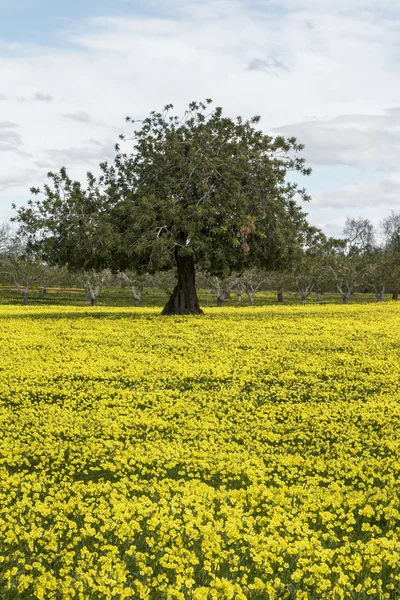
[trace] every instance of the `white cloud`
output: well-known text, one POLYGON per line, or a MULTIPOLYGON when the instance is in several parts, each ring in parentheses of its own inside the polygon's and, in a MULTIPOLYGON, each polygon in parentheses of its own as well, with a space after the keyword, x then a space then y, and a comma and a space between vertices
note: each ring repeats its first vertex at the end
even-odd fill
POLYGON ((72 113, 67 113, 63 115, 66 119, 74 120, 75 121, 86 124, 91 124, 92 120, 90 116, 87 112, 83 111, 72 113))
MULTIPOLYGON (((44 180, 49 165, 71 167, 72 176, 81 177, 85 170, 108 156, 127 115, 139 118, 171 101, 182 111, 190 100, 211 96, 231 114, 262 114, 264 127, 269 130, 276 128, 306 143, 306 156, 316 164, 347 164, 361 169, 386 171, 396 178, 400 170, 397 164, 400 140, 400 81, 398 77, 400 10, 399 1, 347 0, 282 0, 278 2, 260 2, 204 0, 200 2, 178 0, 168 5, 169 12, 177 11, 178 17, 165 19, 148 17, 100 18, 80 23, 78 29, 59 32, 60 40, 70 43, 65 47, 49 48, 37 45, 0 44, 0 76, 6 91, 0 95, 2 120, 18 123, 19 129, 0 129, 0 143, 8 144, 0 168, 0 182, 9 172, 22 174, 17 184, 37 173, 38 185, 44 180), (32 155, 23 161, 19 151, 32 155), (8 138, 1 137, 6 130, 8 138)), ((381 201, 377 196, 388 184, 386 179, 381 187, 367 186, 359 179, 343 192, 351 202, 368 210, 381 201)), ((335 224, 346 216, 346 203, 332 200, 339 195, 334 191, 316 195, 315 211, 325 202, 336 215, 328 222, 335 224)), ((2 192, 2 203, 5 208, 11 196, 2 192)), ((390 191, 388 204, 395 205, 395 193, 390 191)))
POLYGON ((88 168, 98 164, 103 160, 109 160, 113 158, 114 154, 113 150, 114 145, 111 141, 107 143, 100 143, 95 140, 90 140, 85 143, 76 147, 47 149, 42 152, 42 156, 45 157, 45 161, 36 161, 36 165, 39 167, 43 166, 48 169, 52 170, 56 170, 63 165, 77 166, 86 165, 88 168))
POLYGON ((311 163, 327 165, 348 165, 360 169, 386 171, 394 171, 399 168, 398 156, 400 152, 400 108, 385 109, 382 114, 354 114, 342 115, 329 119, 317 119, 278 127, 276 131, 285 135, 293 135, 306 145, 305 155, 311 163))
POLYGON ((16 188, 21 190, 26 189, 26 186, 30 180, 33 186, 34 179, 37 175, 37 170, 28 168, 26 169, 21 168, 19 169, 15 169, 14 171, 7 174, 0 174, 0 191, 6 190, 10 188, 16 188))
POLYGON ((377 207, 380 211, 391 206, 392 209, 396 206, 400 207, 400 173, 382 178, 378 183, 365 185, 363 184, 352 184, 321 193, 314 194, 314 204, 316 207, 348 209, 365 209, 377 207))
POLYGON ((49 94, 38 92, 37 91, 34 95, 34 101, 41 102, 53 102, 53 97, 49 94))

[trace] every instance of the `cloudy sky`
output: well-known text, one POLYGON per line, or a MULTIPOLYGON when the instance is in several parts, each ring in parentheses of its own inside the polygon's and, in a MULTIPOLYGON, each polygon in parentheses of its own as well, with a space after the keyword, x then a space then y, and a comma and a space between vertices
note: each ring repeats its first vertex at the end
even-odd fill
POLYGON ((81 178, 87 169, 95 170, 99 161, 112 157, 112 148, 120 132, 127 132, 124 116, 139 118, 171 101, 179 112, 191 101, 211 97, 232 116, 261 114, 264 130, 296 137, 307 146, 304 153, 314 173, 302 182, 314 198, 307 208, 311 221, 333 236, 339 233, 347 215, 367 216, 377 223, 392 210, 400 210, 400 0, 197 0, 23 0, 0 0, 0 220, 12 216, 11 203, 23 204, 29 197, 29 186, 44 183, 47 172, 65 165, 73 177, 81 178))

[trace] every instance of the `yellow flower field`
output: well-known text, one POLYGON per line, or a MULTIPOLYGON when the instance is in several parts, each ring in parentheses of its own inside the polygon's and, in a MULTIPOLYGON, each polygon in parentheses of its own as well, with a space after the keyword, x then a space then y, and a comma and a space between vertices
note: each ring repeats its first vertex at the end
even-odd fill
POLYGON ((147 599, 151 600, 400 599, 400 305, 381 305, 324 306, 208 309, 204 317, 160 318, 157 309, 24 308, 4 306, 0 307, 0 422, 0 599, 147 599))

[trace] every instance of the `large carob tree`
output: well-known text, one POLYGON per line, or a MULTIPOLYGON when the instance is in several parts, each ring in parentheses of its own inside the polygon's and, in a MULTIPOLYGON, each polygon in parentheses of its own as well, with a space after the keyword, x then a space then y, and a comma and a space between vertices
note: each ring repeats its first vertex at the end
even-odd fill
POLYGON ((89 173, 87 188, 69 178, 64 168, 57 174, 50 173, 51 184, 32 190, 35 196, 26 207, 19 208, 16 219, 33 246, 40 248, 45 259, 54 264, 63 264, 72 269, 107 268, 114 270, 132 269, 138 273, 153 273, 175 267, 177 274, 177 284, 162 314, 195 314, 201 312, 196 291, 196 267, 216 276, 225 276, 233 271, 240 272, 249 267, 282 268, 290 264, 291 259, 313 232, 298 201, 308 199, 306 191, 287 179, 288 171, 296 171, 308 176, 310 172, 299 153, 304 147, 293 138, 271 137, 258 128, 259 116, 246 120, 226 117, 220 107, 212 108, 211 100, 191 103, 183 117, 173 116, 171 104, 159 113, 153 112, 142 121, 127 120, 133 131, 131 139, 120 136, 114 163, 101 163, 99 178, 89 173))

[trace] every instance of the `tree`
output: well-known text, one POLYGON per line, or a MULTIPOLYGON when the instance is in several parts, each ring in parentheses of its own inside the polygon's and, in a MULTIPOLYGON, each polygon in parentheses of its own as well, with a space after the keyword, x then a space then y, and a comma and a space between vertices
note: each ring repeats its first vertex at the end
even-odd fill
POLYGON ((237 299, 237 300, 240 304, 242 300, 242 296, 245 291, 245 289, 243 283, 239 280, 237 280, 235 288, 237 299))
POLYGON ((375 233, 373 225, 369 219, 360 217, 357 218, 347 217, 343 232, 346 243, 346 250, 348 255, 359 254, 365 254, 372 251, 375 246, 375 233))
POLYGON ((41 277, 40 283, 42 288, 42 298, 47 298, 47 293, 48 287, 55 284, 59 280, 60 276, 60 271, 57 267, 53 267, 47 266, 47 268, 43 270, 41 277))
POLYGON ((255 296, 265 282, 265 273, 257 268, 253 268, 244 272, 240 279, 240 283, 242 284, 247 295, 251 306, 254 306, 255 296))
POLYGON ((12 245, 9 246, 3 259, 3 269, 17 289, 21 294, 23 306, 28 304, 28 295, 32 285, 38 283, 43 279, 48 267, 39 257, 25 247, 21 240, 15 239, 12 245))
POLYGON ((90 270, 85 270, 78 274, 78 279, 83 286, 85 290, 87 296, 90 300, 90 306, 97 306, 97 302, 98 296, 102 287, 111 279, 111 273, 109 270, 105 269, 98 271, 92 269, 90 270))
POLYGON ((327 259, 327 264, 324 268, 331 281, 341 296, 343 304, 348 304, 350 298, 354 293, 356 289, 362 282, 361 267, 361 261, 360 257, 356 255, 350 256, 341 251, 333 252, 327 259))
POLYGON ((16 219, 33 244, 38 245, 49 262, 81 269, 111 267, 114 271, 132 269, 139 273, 176 269, 178 281, 162 314, 178 314, 201 313, 195 285, 196 267, 218 277, 234 271, 243 272, 247 267, 276 268, 289 264, 295 249, 308 234, 309 226, 297 199, 309 200, 306 190, 287 180, 287 173, 293 170, 308 176, 311 171, 299 153, 304 147, 295 138, 271 137, 258 128, 259 116, 247 120, 225 117, 221 108, 211 108, 211 100, 191 103, 183 118, 171 114, 172 105, 167 105, 162 113, 153 112, 140 123, 126 119, 135 126, 130 141, 122 135, 114 162, 100 164, 101 174, 97 180, 90 172, 86 188, 71 180, 63 168, 58 174, 49 173, 51 184, 33 190, 34 198, 17 212, 16 219))
POLYGON ((217 301, 217 306, 221 307, 225 299, 230 297, 231 291, 236 285, 236 276, 226 277, 224 278, 216 276, 209 276, 203 273, 200 273, 199 282, 200 280, 200 285, 205 285, 207 289, 211 292, 211 288, 214 288, 215 290, 217 301))
POLYGON ((277 300, 280 304, 284 302, 284 292, 288 287, 290 283, 290 276, 287 271, 283 270, 273 271, 267 273, 266 278, 266 282, 267 288, 273 291, 277 291, 277 300))
POLYGON ((14 233, 11 224, 7 222, 0 224, 0 256, 3 257, 6 255, 9 250, 14 244, 13 237, 14 239, 14 233))
POLYGON ((381 222, 381 229, 383 236, 385 253, 390 266, 390 274, 388 281, 391 288, 393 300, 398 300, 400 288, 400 213, 390 212, 392 213, 381 222))
POLYGON ((321 276, 320 263, 316 261, 314 256, 304 255, 295 266, 292 272, 292 275, 295 287, 300 295, 301 304, 305 305, 307 299, 316 288, 320 280, 321 276))
POLYGON ((130 287, 133 298, 136 306, 139 307, 142 297, 144 285, 144 277, 138 275, 132 271, 127 270, 123 272, 119 273, 119 277, 123 285, 127 285, 130 287))
POLYGON ((368 288, 373 290, 377 301, 382 302, 384 298, 385 291, 387 283, 390 279, 391 273, 391 269, 390 258, 382 248, 378 248, 364 256, 361 265, 361 270, 363 282, 368 288))

